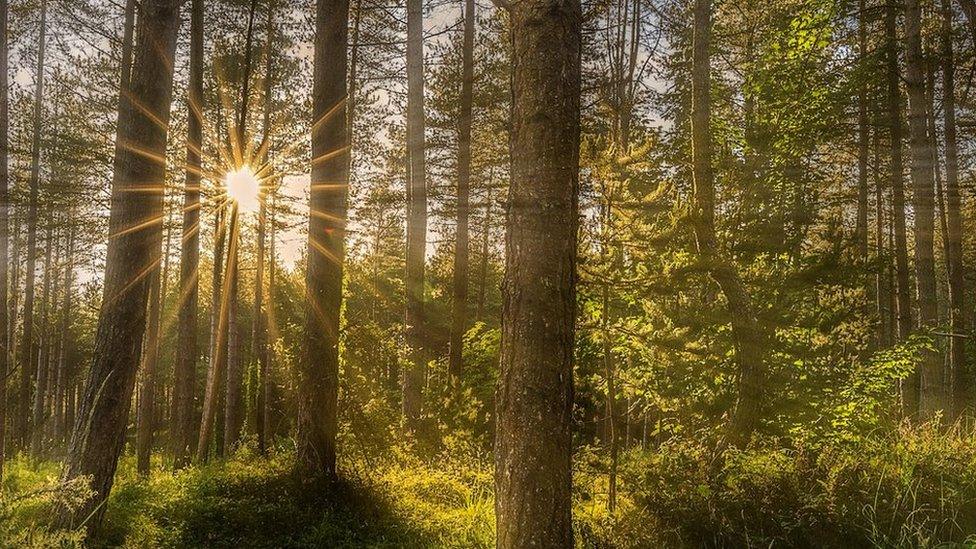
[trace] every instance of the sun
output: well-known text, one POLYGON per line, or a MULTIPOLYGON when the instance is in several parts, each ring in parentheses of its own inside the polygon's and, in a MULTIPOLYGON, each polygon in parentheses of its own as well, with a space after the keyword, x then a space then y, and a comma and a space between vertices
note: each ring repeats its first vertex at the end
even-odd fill
POLYGON ((226 185, 228 197, 233 201, 237 203, 239 210, 243 212, 257 212, 260 206, 260 185, 258 180, 249 167, 243 167, 226 173, 226 185))

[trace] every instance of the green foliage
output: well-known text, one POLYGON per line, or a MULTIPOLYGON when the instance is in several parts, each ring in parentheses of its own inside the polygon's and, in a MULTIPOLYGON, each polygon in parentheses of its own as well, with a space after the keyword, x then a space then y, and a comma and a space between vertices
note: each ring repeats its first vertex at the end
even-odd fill
POLYGON ((86 478, 78 478, 62 484, 58 479, 59 465, 48 462, 37 466, 22 457, 6 463, 4 483, 0 495, 0 549, 82 548, 83 532, 79 531, 52 529, 52 518, 56 509, 75 509, 93 495, 86 478))

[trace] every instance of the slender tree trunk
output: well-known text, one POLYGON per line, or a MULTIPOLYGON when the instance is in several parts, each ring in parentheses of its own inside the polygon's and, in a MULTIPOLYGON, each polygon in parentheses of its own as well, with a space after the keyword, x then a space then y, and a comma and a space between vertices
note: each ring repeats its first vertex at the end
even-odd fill
POLYGON ((243 394, 242 390, 243 376, 240 338, 239 307, 239 284, 240 214, 238 204, 233 203, 228 258, 228 290, 229 296, 226 383, 223 432, 223 441, 224 451, 229 454, 233 452, 240 438, 243 421, 243 394))
MULTIPOLYGON (((268 189, 274 185, 273 179, 269 178, 262 191, 258 221, 257 249, 254 308, 252 318, 252 353, 258 361, 258 386, 256 390, 255 423, 259 451, 264 455, 267 446, 268 351, 267 332, 268 323, 264 305, 264 276, 266 256, 267 204, 269 197, 268 189)), ((271 125, 274 54, 274 42, 273 5, 269 4, 267 14, 266 70, 264 80, 263 146, 264 156, 262 160, 263 171, 272 172, 269 162, 268 152, 272 141, 271 125)))
MULTIPOLYGON (((3 347, 0 351, 0 485, 3 484, 4 468, 6 457, 6 430, 8 402, 7 383, 9 365, 12 361, 12 339, 8 337, 9 325, 14 323, 8 309, 8 242, 10 238, 9 222, 10 212, 10 200, 8 155, 9 151, 8 76, 8 0, 0 0, 0 337, 5 338, 3 347)), ((17 290, 15 281, 11 286, 11 294, 15 294, 17 290)))
POLYGON ((449 374, 458 379, 462 370, 463 348, 463 338, 467 321, 467 309, 469 250, 469 195, 471 168, 471 140, 473 85, 473 56, 475 25, 475 0, 465 0, 461 99, 458 129, 458 175, 457 198, 457 226, 453 281, 453 315, 450 339, 449 374))
POLYGON ((298 457, 306 471, 335 479, 339 358, 339 330, 342 290, 349 155, 346 108, 347 90, 347 61, 349 0, 317 0, 313 85, 312 170, 310 190, 310 211, 308 237, 307 303, 305 313, 304 353, 300 362, 299 377, 298 457))
MULTIPOLYGON (((870 130, 868 122, 867 78, 862 78, 858 91, 858 190, 856 236, 858 251, 858 259, 862 265, 866 265, 868 260, 868 170, 870 130)), ((868 58, 867 41, 866 0, 859 0, 858 7, 858 40, 860 61, 862 65, 866 64, 868 58)))
POLYGON ((885 230, 886 226, 884 181, 880 166, 880 161, 882 153, 881 146, 880 132, 874 131, 872 137, 873 144, 875 199, 875 291, 877 323, 877 338, 878 346, 882 348, 888 347, 892 343, 890 335, 891 326, 888 320, 891 287, 887 284, 890 265, 889 252, 885 248, 885 230))
POLYGON ((477 319, 484 322, 489 256, 489 252, 492 212, 493 170, 493 166, 489 173, 489 176, 486 188, 486 199, 484 223, 483 224, 481 253, 479 275, 479 289, 477 309, 477 319))
POLYGON ((33 128, 31 150, 31 165, 29 179, 29 196, 27 218, 27 232, 24 303, 23 316, 23 333, 20 344, 22 349, 20 360, 21 381, 17 422, 17 436, 25 449, 29 439, 30 428, 29 422, 32 385, 35 381, 34 358, 34 292, 37 255, 37 227, 41 142, 40 134, 42 125, 46 26, 47 0, 42 0, 33 113, 33 128))
POLYGON ((230 293, 222 289, 223 283, 229 273, 223 273, 223 259, 226 236, 226 228, 225 224, 226 208, 225 204, 219 204, 215 216, 215 230, 214 263, 212 279, 211 328, 209 362, 196 451, 196 462, 204 462, 209 455, 221 384, 224 374, 224 370, 227 333, 227 316, 230 293))
POLYGON ((154 418, 154 411, 156 392, 159 344, 159 334, 162 298, 160 290, 161 280, 158 264, 150 275, 150 288, 148 308, 148 323, 144 340, 141 380, 137 403, 136 453, 137 457, 137 472, 142 477, 148 477, 150 470, 150 463, 153 440, 154 418))
POLYGON ((945 142, 947 220, 950 322, 953 335, 950 339, 950 377, 953 417, 959 417, 965 410, 972 398, 971 392, 972 382, 966 363, 965 336, 969 329, 966 313, 963 253, 963 225, 962 221, 957 136, 955 113, 955 72, 952 29, 952 8, 950 0, 941 0, 942 24, 941 67, 943 79, 942 93, 944 138, 945 142))
POLYGON ((71 323, 72 288, 74 280, 74 256, 76 231, 73 225, 69 230, 67 250, 67 261, 64 274, 64 289, 62 297, 61 314, 59 333, 60 344, 58 358, 58 376, 59 376, 55 428, 56 439, 62 445, 67 436, 66 432, 70 425, 66 423, 67 394, 71 378, 68 361, 69 335, 69 330, 71 323))
MULTIPOLYGON (((932 143, 928 134, 923 52, 921 42, 921 7, 918 0, 905 0, 906 66, 906 84, 909 100, 909 123, 913 196, 916 288, 919 311, 919 329, 933 330, 938 324, 934 253, 934 188, 932 158, 932 143)), ((941 361, 936 351, 925 351, 919 371, 919 412, 923 418, 933 417, 938 410, 943 408, 945 391, 941 361)))
POLYGON ((577 255, 582 19, 581 6, 577 0, 524 0, 511 4, 512 80, 512 112, 511 169, 499 377, 496 396, 495 471, 497 548, 572 547, 571 482, 574 332, 576 312, 576 259, 577 255))
MULTIPOLYGON (((899 341, 903 341, 910 335, 913 326, 911 304, 905 214, 904 181, 902 147, 901 95, 899 88, 900 76, 896 27, 897 19, 897 8, 893 0, 888 1, 885 15, 888 120, 890 129, 890 160, 892 199, 892 217, 894 236, 897 318, 897 335, 899 341)), ((904 415, 914 415, 918 409, 918 400, 919 378, 914 374, 902 381, 901 394, 904 415)))
POLYGON ((760 421, 765 367, 763 353, 763 334, 748 291, 731 261, 722 256, 715 232, 715 196, 711 134, 710 129, 711 111, 710 88, 710 44, 712 9, 711 0, 695 0, 692 78, 692 131, 694 232, 699 256, 725 297, 730 315, 739 371, 739 384, 737 400, 730 421, 727 443, 738 446, 747 443, 760 421))
POLYGON ((427 214, 425 122, 424 103, 423 0, 407 0, 407 46, 406 50, 407 80, 407 144, 408 180, 406 274, 405 284, 406 294, 406 342, 408 349, 408 359, 403 374, 402 409, 405 427, 409 432, 417 429, 422 409, 422 395, 426 366, 426 323, 424 309, 424 289, 426 249, 427 214))
POLYGON ((45 244, 44 273, 42 281, 41 306, 40 310, 41 316, 35 378, 36 382, 33 400, 31 444, 31 456, 40 457, 43 451, 44 439, 45 413, 50 383, 48 357, 50 328, 49 321, 50 300, 52 276, 52 253, 57 244, 55 235, 53 231, 54 219, 51 207, 46 215, 44 240, 45 244))
POLYGON ((199 353, 197 337, 199 277, 200 189, 202 177, 202 165, 201 160, 203 143, 202 124, 204 105, 203 88, 204 12, 204 0, 191 0, 190 57, 188 92, 188 127, 182 233, 181 245, 180 286, 176 364, 174 368, 173 407, 172 415, 174 467, 181 468, 188 465, 193 442, 194 389, 196 384, 196 366, 199 353))
POLYGON ((165 165, 159 160, 165 156, 173 77, 172 70, 178 30, 180 1, 176 0, 145 0, 141 5, 133 67, 129 90, 133 101, 120 101, 117 141, 129 145, 120 154, 111 200, 110 235, 107 251, 103 301, 95 341, 93 363, 85 387, 63 476, 66 480, 89 475, 95 496, 73 512, 62 509, 62 523, 77 525, 88 516, 88 530, 97 528, 104 512, 104 502, 111 488, 122 445, 145 329, 149 282, 146 277, 158 261, 157 253, 161 243, 162 193, 133 193, 131 188, 149 181, 164 181, 165 165))

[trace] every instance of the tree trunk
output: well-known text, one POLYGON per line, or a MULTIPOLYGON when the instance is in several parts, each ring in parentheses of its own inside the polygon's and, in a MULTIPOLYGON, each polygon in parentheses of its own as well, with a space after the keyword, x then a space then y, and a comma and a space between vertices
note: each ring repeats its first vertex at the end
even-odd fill
POLYGON ((148 477, 150 470, 150 463, 153 440, 154 416, 158 361, 160 317, 163 297, 160 292, 161 278, 157 262, 157 266, 150 275, 150 290, 148 308, 148 324, 144 341, 141 380, 137 403, 136 451, 137 455, 137 471, 140 477, 148 477))
POLYGON ((180 293, 178 319, 177 352, 174 375, 172 422, 173 436, 174 468, 181 468, 188 465, 193 442, 194 391, 196 384, 196 366, 199 352, 197 337, 199 278, 200 189, 202 178, 202 166, 201 159, 203 144, 202 128, 204 104, 203 88, 204 22, 204 0, 191 0, 190 61, 188 91, 188 127, 184 197, 181 262, 180 269, 180 293))
POLYGON ((493 200, 492 196, 493 174, 493 166, 489 173, 489 178, 486 186, 485 213, 483 225, 479 274, 479 290, 477 308, 477 319, 484 322, 489 256, 490 238, 493 200))
MULTIPOLYGON (((897 318, 897 335, 899 341, 903 341, 910 335, 913 326, 909 282, 910 277, 908 268, 902 148, 901 97, 899 88, 900 76, 896 27, 897 19, 897 8, 892 1, 887 3, 885 16, 888 120, 890 129, 890 161, 892 196, 892 217, 894 236, 897 318)), ((918 408, 918 376, 914 374, 902 381, 901 394, 904 415, 914 415, 918 408)))
POLYGON ((74 280, 74 256, 76 231, 73 225, 69 230, 67 249, 67 262, 65 266, 59 335, 58 372, 59 376, 55 427, 56 439, 62 445, 66 437, 66 432, 70 425, 66 423, 66 408, 67 394, 71 378, 68 361, 69 331, 71 324, 72 287, 74 280))
POLYGON ((344 111, 347 91, 348 0, 317 0, 313 85, 312 171, 310 190, 310 210, 308 238, 307 304, 305 310, 304 350, 299 369, 298 459, 306 471, 332 479, 336 476, 336 451, 339 354, 339 327, 342 293, 345 225, 347 213, 348 149, 347 115, 344 111))
MULTIPOLYGON (((868 263, 868 167, 870 131, 868 120, 867 89, 867 78, 862 78, 858 90, 858 169, 856 239, 858 250, 858 259, 862 266, 868 263)), ((865 65, 868 61, 866 9, 866 0, 859 0, 858 7, 858 43, 860 64, 865 65)))
POLYGON ((582 21, 581 6, 577 0, 524 0, 511 4, 512 82, 512 113, 511 166, 499 378, 496 396, 495 468, 497 548, 542 547, 572 547, 573 543, 571 512, 571 474, 574 335, 576 308, 576 259, 577 255, 582 21))
POLYGON ((36 458, 40 457, 43 450, 44 440, 44 428, 46 420, 46 407, 50 384, 49 367, 48 363, 50 334, 49 317, 52 274, 52 253, 57 244, 55 235, 53 231, 54 220, 51 207, 46 215, 45 224, 45 247, 44 272, 42 283, 41 305, 40 309, 41 317, 35 378, 36 382, 33 399, 31 445, 30 454, 36 458))
POLYGON ((30 430, 29 422, 32 387, 35 381, 34 358, 34 292, 37 255, 37 223, 38 197, 39 193, 41 132, 43 109, 44 69, 47 5, 47 0, 42 0, 33 113, 33 128, 31 150, 31 165, 29 179, 29 197, 27 217, 27 232, 24 303, 23 314, 23 333, 20 344, 22 349, 20 360, 21 380, 16 435, 25 449, 28 442, 30 430))
POLYGON ((760 420, 765 367, 763 353, 763 335, 749 293, 730 259, 722 256, 715 232, 715 187, 712 161, 710 79, 710 44, 712 9, 711 0, 695 0, 692 78, 692 136, 694 233, 699 256, 725 297, 730 315, 739 371, 739 384, 737 400, 729 424, 728 436, 725 442, 737 446, 747 443, 760 420))
POLYGON ((424 309, 424 290, 427 220, 426 161, 424 95, 423 22, 423 0, 407 0, 407 37, 406 60, 407 84, 407 116, 406 127, 408 174, 406 236, 406 276, 405 280, 406 300, 406 344, 408 348, 408 359, 403 373, 402 406, 404 425, 407 431, 415 431, 418 426, 422 408, 422 395, 426 366, 426 323, 424 309))
POLYGON ((453 281, 453 310, 448 371, 453 378, 458 378, 462 370, 463 340, 467 319, 468 272, 469 258, 469 195, 471 167, 471 141, 473 86, 473 48, 475 29, 475 0, 465 0, 461 99, 458 128, 458 175, 457 198, 457 226, 453 281))
POLYGON ((177 0, 146 0, 141 5, 134 60, 129 92, 134 101, 120 101, 117 141, 126 145, 120 155, 111 197, 110 236, 107 249, 104 294, 95 341, 93 363, 85 387, 63 476, 65 480, 89 475, 95 496, 73 512, 62 509, 61 523, 77 525, 88 516, 88 530, 97 528, 104 512, 104 502, 111 488, 122 445, 145 329, 149 282, 146 276, 155 268, 161 243, 162 193, 133 193, 132 189, 149 181, 164 181, 165 165, 159 159, 165 157, 173 77, 172 71, 181 2, 177 0))
MULTIPOLYGON (((9 151, 8 74, 8 0, 0 0, 0 337, 4 338, 4 343, 0 353, 0 486, 3 482, 3 475, 6 456, 6 427, 8 411, 7 376, 12 356, 11 340, 8 336, 9 324, 13 324, 13 317, 9 315, 8 305, 8 254, 10 203, 8 155, 9 151)), ((10 293, 17 293, 15 281, 10 293)))
POLYGON ((949 341, 950 357, 950 377, 953 418, 959 417, 965 410, 971 400, 971 378, 967 370, 965 347, 968 324, 966 314, 963 254, 963 227, 959 178, 959 167, 955 109, 955 72, 952 29, 952 9, 950 0, 942 0, 942 39, 941 66, 943 77, 943 122, 945 143, 948 259, 949 305, 952 336, 949 341))
POLYGON ((239 303, 239 277, 240 217, 239 206, 235 203, 232 207, 229 250, 228 255, 228 290, 229 296, 226 383, 223 434, 224 449, 228 454, 234 451, 240 437, 243 420, 243 399, 242 388, 243 378, 240 336, 240 325, 238 321, 239 303))
MULTIPOLYGON (((919 329, 932 331, 938 324, 934 253, 934 192, 932 143, 928 134, 923 52, 921 42, 921 9, 918 0, 905 0, 906 66, 906 84, 909 100, 909 123, 913 196, 916 288, 919 313, 919 329)), ((937 351, 925 351, 919 370, 919 412, 922 418, 930 418, 939 410, 943 408, 945 391, 941 361, 937 351)))

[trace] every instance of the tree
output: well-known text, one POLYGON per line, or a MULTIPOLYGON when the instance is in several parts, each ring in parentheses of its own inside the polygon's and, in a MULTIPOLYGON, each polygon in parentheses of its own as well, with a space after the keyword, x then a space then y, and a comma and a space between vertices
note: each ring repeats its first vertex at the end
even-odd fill
POLYGON ((336 478, 336 438, 338 427, 339 322, 342 305, 342 287, 348 183, 349 149, 346 112, 349 0, 318 0, 316 10, 316 28, 313 73, 313 109, 311 174, 308 237, 308 258, 303 355, 299 364, 298 459, 305 469, 330 479, 336 478))
POLYGON ((469 272, 469 192, 471 173, 471 138, 473 89, 473 58, 475 23, 475 0, 465 0, 462 75, 462 84, 458 122, 457 222, 453 282, 453 315, 450 340, 449 372, 455 379, 461 375, 462 367, 462 339, 466 327, 469 272))
POLYGON ((8 402, 7 384, 8 370, 12 351, 8 334, 10 320, 7 306, 8 300, 8 250, 10 235, 9 226, 10 204, 8 159, 9 148, 8 81, 8 0, 0 0, 0 338, 4 338, 0 347, 0 483, 2 483, 6 451, 6 429, 8 402))
POLYGON ((407 301, 405 320, 406 344, 408 348, 408 357, 402 380, 402 408, 404 424, 409 432, 417 429, 422 407, 422 392, 427 355, 426 350, 426 321, 424 312, 427 223, 426 152, 424 101, 423 0, 407 0, 407 46, 406 50, 407 76, 407 200, 406 239, 407 243, 405 288, 407 301))
POLYGON ((149 287, 147 276, 158 265, 163 213, 162 192, 165 170, 164 163, 172 87, 172 71, 179 20, 180 0, 148 0, 141 5, 131 80, 128 87, 130 98, 120 101, 117 140, 124 148, 119 155, 113 184, 103 301, 99 316, 93 361, 83 393, 62 478, 67 480, 88 476, 95 495, 76 510, 61 509, 61 524, 76 525, 90 516, 87 526, 90 531, 100 524, 120 454, 146 325, 146 309, 149 287), (131 190, 148 182, 159 184, 160 192, 136 193, 131 190))
POLYGON ((535 546, 570 547, 573 543, 571 512, 571 474, 574 336, 576 310, 575 297, 578 213, 582 16, 580 3, 574 0, 524 0, 511 4, 512 98, 511 181, 505 257, 500 368, 496 398, 495 470, 497 547, 509 548, 535 546))
POLYGON ((177 352, 174 376, 172 422, 174 430, 173 439, 174 467, 179 468, 188 465, 193 436, 193 408, 198 350, 197 333, 199 281, 200 211, 200 188, 202 180, 202 162, 203 140, 202 131, 204 104, 203 91, 204 9, 203 0, 191 0, 190 59, 188 90, 188 129, 186 157, 186 170, 183 205, 182 242, 180 273, 180 298, 177 352))

